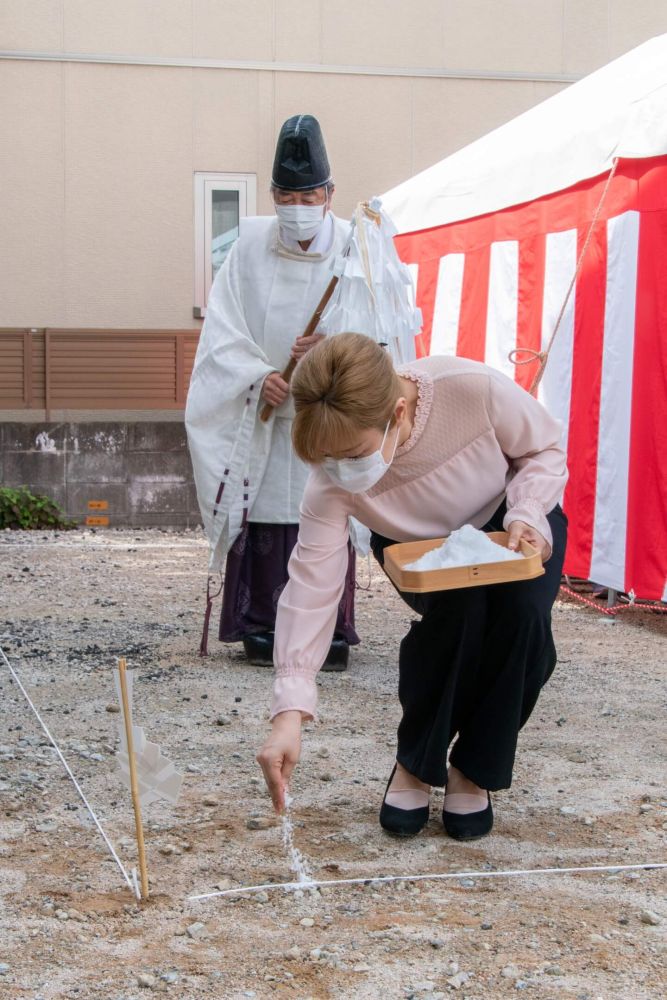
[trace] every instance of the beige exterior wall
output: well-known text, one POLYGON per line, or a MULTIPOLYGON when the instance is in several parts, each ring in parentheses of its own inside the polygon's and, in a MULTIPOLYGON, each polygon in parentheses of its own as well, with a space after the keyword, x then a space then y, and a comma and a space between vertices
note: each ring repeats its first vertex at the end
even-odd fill
POLYGON ((392 187, 651 36, 667 31, 666 0, 372 0, 43 0, 0 0, 0 119, 3 131, 0 153, 0 326, 199 327, 192 315, 194 296, 193 173, 207 171, 257 174, 258 212, 271 211, 268 190, 275 138, 283 119, 298 112, 314 113, 322 123, 337 185, 335 211, 348 217, 357 201, 392 187), (123 59, 176 61, 182 65, 127 65, 123 59), (202 60, 240 62, 236 68, 203 64, 202 60))

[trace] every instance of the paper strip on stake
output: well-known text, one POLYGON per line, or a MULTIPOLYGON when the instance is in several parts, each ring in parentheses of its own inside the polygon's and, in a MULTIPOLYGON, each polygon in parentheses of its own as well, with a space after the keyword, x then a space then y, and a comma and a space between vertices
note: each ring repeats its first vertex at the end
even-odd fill
MULTIPOLYGON (((137 781, 141 805, 145 806, 162 798, 173 804, 177 802, 184 775, 177 771, 171 761, 163 755, 158 744, 148 741, 143 727, 132 725, 132 734, 137 775, 137 781)), ((120 749, 117 756, 121 778, 127 788, 131 788, 129 763, 125 727, 123 723, 119 723, 120 749)), ((126 682, 130 715, 132 720, 132 705, 133 673, 126 670, 126 682)), ((115 668, 113 676, 122 712, 122 701, 119 672, 115 668)))

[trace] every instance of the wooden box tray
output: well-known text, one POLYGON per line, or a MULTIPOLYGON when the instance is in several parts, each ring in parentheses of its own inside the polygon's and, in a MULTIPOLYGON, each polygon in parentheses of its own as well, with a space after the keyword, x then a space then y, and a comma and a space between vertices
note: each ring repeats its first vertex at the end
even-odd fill
MULTIPOLYGON (((391 545, 384 549, 384 569, 399 590, 411 593, 419 593, 502 583, 536 578, 544 574, 541 556, 535 548, 523 540, 519 543, 523 559, 486 563, 441 569, 418 571, 404 569, 405 565, 414 562, 427 552, 440 546, 445 539, 437 538, 391 545)), ((506 547, 509 536, 506 532, 488 532, 489 537, 494 541, 506 547)))

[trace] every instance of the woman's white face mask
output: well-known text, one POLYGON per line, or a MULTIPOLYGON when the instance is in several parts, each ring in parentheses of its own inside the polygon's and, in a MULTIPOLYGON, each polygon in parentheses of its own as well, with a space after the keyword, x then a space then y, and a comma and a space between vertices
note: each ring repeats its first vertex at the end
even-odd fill
POLYGON ((317 234, 323 223, 326 209, 326 205, 284 205, 276 204, 275 209, 280 225, 288 234, 298 241, 305 241, 313 239, 317 234))
POLYGON ((391 420, 387 423, 380 448, 369 455, 355 458, 340 459, 326 458, 322 463, 323 469, 335 485, 350 493, 362 493, 370 489, 382 478, 389 468, 393 460, 398 445, 399 427, 397 422, 394 443, 390 459, 386 462, 382 452, 390 426, 391 420))

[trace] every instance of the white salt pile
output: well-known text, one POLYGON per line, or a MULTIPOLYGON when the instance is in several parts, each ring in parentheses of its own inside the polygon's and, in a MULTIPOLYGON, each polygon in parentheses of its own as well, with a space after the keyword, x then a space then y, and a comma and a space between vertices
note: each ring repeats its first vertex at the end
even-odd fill
POLYGON ((452 532, 441 546, 426 553, 416 561, 405 565, 404 569, 421 571, 505 561, 522 558, 522 554, 508 549, 493 541, 486 533, 467 524, 452 532))
POLYGON ((282 815, 282 835, 283 845, 290 861, 290 869, 295 873, 298 882, 307 885, 313 881, 312 875, 309 870, 307 863, 301 852, 297 849, 294 843, 294 829, 291 814, 291 807, 294 801, 292 796, 286 790, 285 795, 285 809, 282 815))

